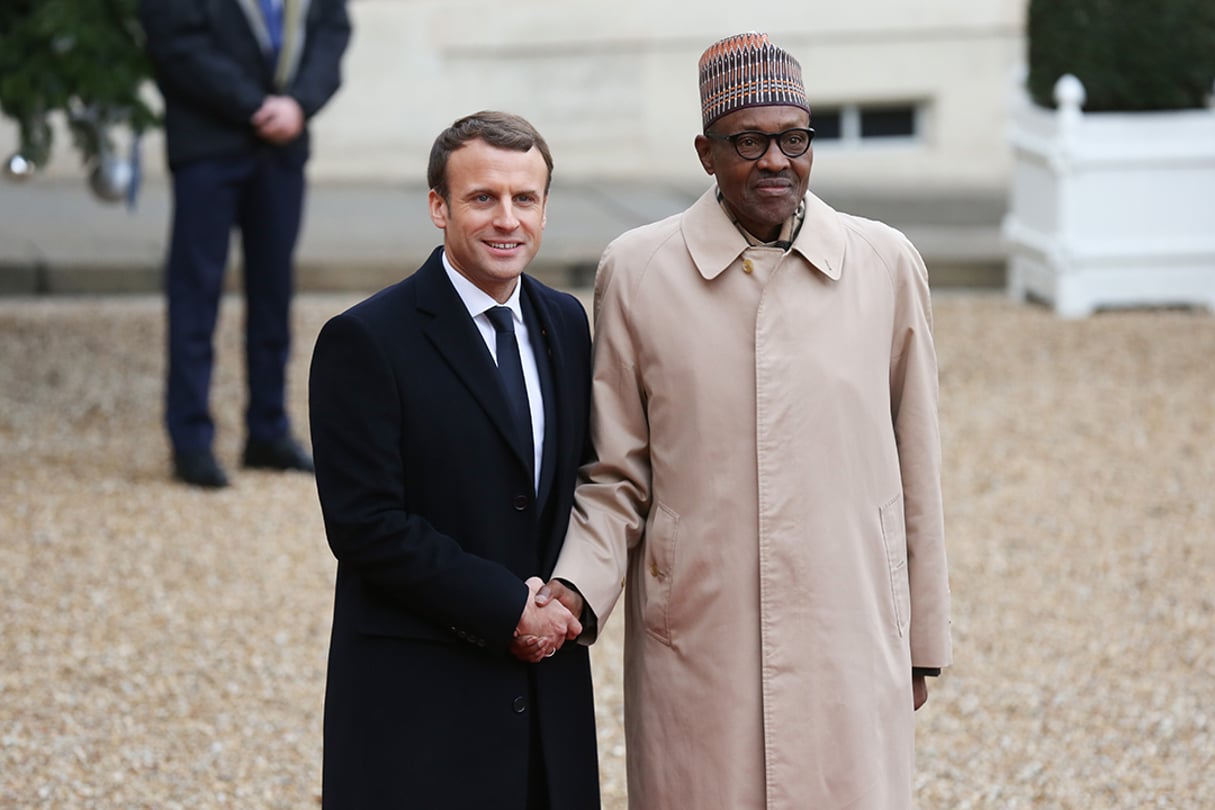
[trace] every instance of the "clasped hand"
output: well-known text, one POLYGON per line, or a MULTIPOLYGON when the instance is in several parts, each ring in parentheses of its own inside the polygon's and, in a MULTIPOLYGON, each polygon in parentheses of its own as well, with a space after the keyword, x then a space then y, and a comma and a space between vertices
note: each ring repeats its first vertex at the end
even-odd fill
POLYGON ((510 650, 515 657, 527 662, 536 663, 554 654, 568 640, 572 640, 582 633, 582 627, 576 616, 558 599, 551 598, 549 589, 539 577, 532 577, 526 580, 529 596, 515 631, 510 650))
POLYGON ((298 102, 290 96, 272 95, 266 97, 259 108, 252 116, 251 123, 259 137, 273 144, 284 144, 294 139, 303 131, 304 121, 304 114, 298 102))

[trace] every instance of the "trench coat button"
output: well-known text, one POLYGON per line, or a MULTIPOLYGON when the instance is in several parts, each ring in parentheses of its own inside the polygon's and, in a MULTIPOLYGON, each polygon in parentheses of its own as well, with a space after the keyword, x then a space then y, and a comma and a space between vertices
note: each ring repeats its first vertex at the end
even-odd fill
POLYGON ((513 506, 516 511, 523 511, 529 506, 529 498, 525 495, 520 494, 514 497, 512 503, 513 506))
POLYGON ((742 270, 743 268, 744 273, 749 274, 753 273, 754 267, 752 261, 749 259, 744 260, 742 270))
POLYGON ((660 578, 660 572, 656 562, 652 562, 650 568, 650 572, 652 576, 656 578, 660 578))
POLYGON ((527 705, 525 698, 521 696, 514 698, 512 709, 513 708, 514 713, 520 714, 526 711, 527 705))

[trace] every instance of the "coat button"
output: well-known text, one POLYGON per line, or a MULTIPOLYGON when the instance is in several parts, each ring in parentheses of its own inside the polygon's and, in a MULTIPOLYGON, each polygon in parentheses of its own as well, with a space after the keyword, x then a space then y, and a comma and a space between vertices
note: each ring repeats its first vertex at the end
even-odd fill
POLYGON ((749 274, 753 273, 754 267, 752 262, 749 258, 743 261, 743 268, 744 273, 749 274))
POLYGON ((527 707, 526 701, 524 697, 520 696, 514 699, 513 704, 513 711, 518 714, 525 712, 527 707))
POLYGON ((520 494, 514 497, 513 501, 512 501, 514 509, 518 511, 523 511, 529 506, 529 498, 525 495, 520 494))
POLYGON ((656 562, 652 562, 650 568, 650 572, 652 576, 656 578, 660 578, 660 572, 656 562))

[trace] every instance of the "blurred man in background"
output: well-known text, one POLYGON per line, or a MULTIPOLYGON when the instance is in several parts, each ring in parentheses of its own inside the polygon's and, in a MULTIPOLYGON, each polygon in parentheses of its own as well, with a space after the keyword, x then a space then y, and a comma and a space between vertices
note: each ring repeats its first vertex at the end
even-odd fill
POLYGON ((244 466, 258 469, 312 471, 312 460, 293 436, 285 407, 286 369, 290 348, 290 307, 293 291, 293 257, 302 216, 309 143, 307 123, 341 86, 340 63, 351 34, 344 0, 140 0, 139 15, 165 107, 165 137, 173 187, 174 207, 165 282, 168 300, 168 366, 166 420, 173 453, 174 476, 183 483, 210 488, 226 487, 229 479, 213 453, 214 425, 209 408, 214 333, 232 229, 241 231, 246 313, 246 370, 248 381, 244 466))

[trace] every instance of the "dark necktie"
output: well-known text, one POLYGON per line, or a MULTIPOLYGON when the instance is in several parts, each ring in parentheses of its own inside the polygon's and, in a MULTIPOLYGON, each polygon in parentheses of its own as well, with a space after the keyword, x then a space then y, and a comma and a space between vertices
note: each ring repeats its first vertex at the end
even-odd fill
POLYGON ((498 367, 511 408, 516 427, 523 441, 530 469, 533 463, 534 447, 530 409, 517 340, 514 329, 513 313, 510 308, 503 306, 489 308, 486 312, 496 331, 496 350, 498 367))

